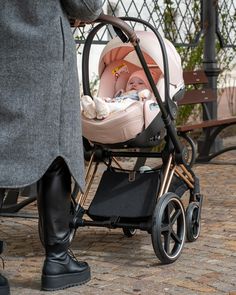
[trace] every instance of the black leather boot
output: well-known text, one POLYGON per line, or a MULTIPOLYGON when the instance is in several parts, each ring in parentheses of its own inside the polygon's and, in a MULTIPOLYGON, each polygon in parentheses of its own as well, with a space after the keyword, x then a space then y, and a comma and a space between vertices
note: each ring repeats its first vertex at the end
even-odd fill
MULTIPOLYGON (((10 290, 8 281, 4 276, 0 274, 0 294, 3 295, 8 295, 10 294, 10 290)), ((2 253, 3 249, 3 243, 4 242, 0 241, 0 254, 2 253)))
POLYGON ((8 281, 4 276, 0 274, 0 294, 3 295, 9 295, 10 293, 10 291, 8 281))
POLYGON ((70 227, 69 229, 71 198, 70 200, 71 188, 71 176, 68 167, 62 158, 58 157, 51 165, 43 177, 38 183, 38 205, 40 228, 41 226, 40 234, 44 236, 40 238, 45 248, 46 256, 42 272, 42 290, 46 290, 50 291, 67 288, 73 286, 83 284, 90 280, 90 268, 86 262, 78 262, 70 253, 69 248, 69 244, 70 227))

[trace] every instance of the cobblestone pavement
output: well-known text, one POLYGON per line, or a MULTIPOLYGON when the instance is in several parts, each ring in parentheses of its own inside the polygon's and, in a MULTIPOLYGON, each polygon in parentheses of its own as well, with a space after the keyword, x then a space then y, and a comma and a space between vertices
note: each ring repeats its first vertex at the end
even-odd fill
MULTIPOLYGON (((85 285, 50 293, 55 295, 68 294, 97 294, 111 295, 132 294, 142 295, 159 294, 187 295, 200 294, 236 294, 236 163, 236 152, 230 152, 226 156, 222 156, 210 164, 196 164, 194 170, 200 178, 202 192, 204 197, 201 234, 197 241, 192 243, 186 242, 181 256, 175 263, 168 265, 161 265, 153 251, 150 234, 139 230, 133 238, 128 238, 124 236, 121 229, 112 230, 104 228, 85 227, 79 229, 73 242, 72 249, 78 258, 86 261, 90 264, 92 272, 92 280, 85 285)), ((3 273, 10 281, 12 295, 26 295, 49 294, 40 290, 40 283, 41 269, 44 257, 44 253, 38 237, 37 224, 37 219, 1 217, 0 236, 8 243, 4 254, 5 266, 3 273)), ((36 205, 31 204, 30 210, 35 211, 36 205)), ((91 190, 93 194, 97 180, 91 190)))

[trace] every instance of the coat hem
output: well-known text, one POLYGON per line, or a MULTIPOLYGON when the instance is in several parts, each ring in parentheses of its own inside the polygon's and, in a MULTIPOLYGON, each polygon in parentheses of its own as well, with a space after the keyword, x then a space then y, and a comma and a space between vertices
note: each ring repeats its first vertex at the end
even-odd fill
POLYGON ((70 166, 68 163, 67 159, 65 156, 58 154, 60 155, 56 155, 58 156, 53 157, 51 161, 48 161, 50 164, 45 167, 47 168, 43 169, 43 173, 39 174, 39 177, 35 177, 37 178, 33 180, 25 183, 25 182, 20 184, 8 185, 2 185, 0 182, 0 188, 9 189, 19 189, 27 187, 32 185, 38 182, 43 176, 54 160, 58 157, 62 157, 68 167, 68 168, 70 172, 71 176, 75 182, 78 186, 81 192, 83 192, 83 188, 76 179, 73 175, 72 170, 71 172, 70 166))

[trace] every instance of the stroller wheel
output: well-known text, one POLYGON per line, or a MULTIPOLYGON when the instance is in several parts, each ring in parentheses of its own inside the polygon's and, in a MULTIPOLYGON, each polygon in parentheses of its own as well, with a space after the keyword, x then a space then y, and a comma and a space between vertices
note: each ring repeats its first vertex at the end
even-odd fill
POLYGON ((195 241, 199 237, 200 231, 200 221, 198 217, 199 213, 199 207, 198 203, 194 202, 193 202, 189 204, 186 211, 186 236, 188 241, 191 242, 195 241))
POLYGON ((196 145, 192 138, 185 133, 178 133, 180 141, 184 148, 184 159, 188 166, 191 167, 192 167, 196 160, 196 156, 197 152, 196 149, 196 145))
POLYGON ((185 213, 184 208, 182 202, 178 196, 174 193, 168 192, 159 198, 156 205, 153 215, 152 226, 152 232, 151 234, 153 247, 156 255, 161 262, 165 264, 172 263, 177 260, 181 253, 185 240, 185 233, 186 229, 185 218, 185 213))
POLYGON ((137 230, 135 229, 127 228, 123 228, 123 232, 126 237, 132 237, 136 234, 137 230))

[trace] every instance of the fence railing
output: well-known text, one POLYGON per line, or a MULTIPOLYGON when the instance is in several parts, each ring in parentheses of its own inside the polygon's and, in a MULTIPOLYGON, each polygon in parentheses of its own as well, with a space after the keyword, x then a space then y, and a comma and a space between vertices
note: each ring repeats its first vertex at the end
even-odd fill
MULTIPOLYGON (((133 0, 104 0, 104 12, 116 16, 129 16, 141 18, 147 21, 157 29, 161 34, 174 43, 175 46, 196 46, 200 38, 204 33, 204 27, 203 12, 209 1, 203 0, 160 0, 156 1, 150 0, 137 1, 133 0)), ((216 6, 216 33, 222 47, 236 48, 236 30, 235 26, 236 20, 236 0, 214 0, 214 6, 216 6)), ((112 29, 106 28, 96 36, 95 43, 102 44, 106 43, 112 35, 112 29)), ((88 27, 83 28, 74 29, 74 33, 77 43, 83 43, 85 40, 88 33, 88 27)), ((129 23, 135 30, 145 30, 146 28, 134 23, 129 23)))

